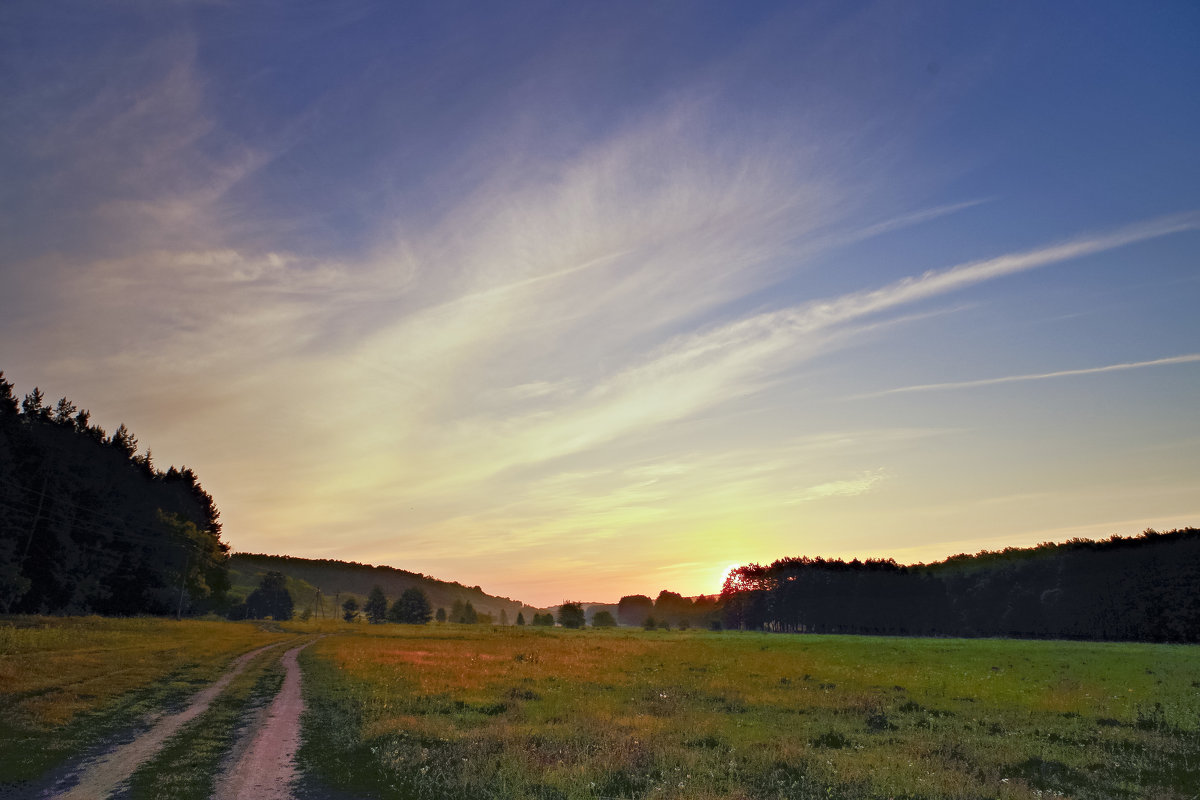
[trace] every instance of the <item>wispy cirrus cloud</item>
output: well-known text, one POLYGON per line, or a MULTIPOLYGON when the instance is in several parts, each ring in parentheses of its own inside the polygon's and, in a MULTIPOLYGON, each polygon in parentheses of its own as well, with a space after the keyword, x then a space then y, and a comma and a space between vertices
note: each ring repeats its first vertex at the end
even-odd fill
MULTIPOLYGON (((252 377, 242 374, 240 396, 228 402, 251 403, 261 393, 279 392, 342 408, 349 417, 376 423, 345 427, 334 417, 314 417, 301 407, 280 409, 280 430, 304 430, 310 441, 275 478, 300 511, 304 525, 353 527, 369 539, 393 506, 412 505, 414 521, 435 544, 450 536, 471 538, 470 531, 511 531, 504 546, 535 546, 565 529, 587 530, 589 536, 661 520, 669 503, 682 495, 717 497, 730 509, 746 503, 750 465, 705 487, 629 482, 607 489, 592 481, 586 496, 554 482, 557 503, 531 502, 518 511, 495 496, 514 492, 504 476, 518 469, 535 488, 541 476, 555 477, 569 459, 593 457, 637 439, 652 441, 670 428, 758 394, 817 356, 839 348, 864 330, 895 323, 909 307, 976 284, 1193 227, 1194 219, 1167 219, 902 279, 887 285, 708 325, 667 339, 640 357, 624 348, 629 331, 610 332, 605 317, 616 309, 590 306, 594 287, 582 277, 616 267, 619 259, 541 281, 501 282, 499 292, 461 286, 457 297, 408 313, 360 338, 337 345, 296 373, 290 357, 252 377), (578 360, 588 345, 573 338, 595 336, 595 358, 578 360), (327 463, 351 465, 332 477, 324 470, 327 463)), ((276 309, 292 309, 296 316, 269 322, 270 331, 301 330, 320 316, 285 288, 292 279, 265 269, 266 284, 254 295, 276 309)), ((387 285, 386 276, 333 271, 326 276, 332 319, 372 300, 362 287, 387 285)), ((833 495, 869 490, 877 481, 814 479, 809 485, 833 495)), ((633 319, 632 328, 653 322, 633 319)))
POLYGON ((836 497, 852 497, 864 494, 870 491, 887 476, 883 470, 875 470, 853 478, 826 482, 805 489, 797 497, 785 502, 792 503, 805 503, 817 500, 836 497))
POLYGON ((467 421, 465 429, 474 454, 487 454, 489 439, 496 456, 475 460, 475 478, 516 465, 553 459, 683 418, 762 390, 767 384, 856 332, 854 326, 888 312, 987 281, 1197 227, 1197 215, 1184 215, 1135 225, 1111 232, 905 278, 885 286, 755 315, 673 338, 634 365, 602 378, 549 413, 542 411, 505 417, 502 425, 492 415, 467 421))

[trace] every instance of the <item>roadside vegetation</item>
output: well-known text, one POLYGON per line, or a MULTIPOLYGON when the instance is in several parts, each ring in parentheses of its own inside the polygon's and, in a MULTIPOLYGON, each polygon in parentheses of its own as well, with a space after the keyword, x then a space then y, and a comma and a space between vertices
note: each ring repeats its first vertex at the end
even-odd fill
POLYGON ((174 707, 220 676, 234 657, 253 648, 293 637, 279 629, 272 631, 256 624, 218 621, 98 618, 9 617, 0 622, 0 784, 31 780, 110 737, 142 721, 150 713, 174 707))
POLYGON ((1200 779, 1200 659, 1194 646, 1043 641, 880 638, 695 631, 584 630, 381 625, 358 627, 346 635, 324 638, 302 654, 308 704, 301 764, 322 788, 370 797, 421 798, 1045 798, 1193 798, 1200 779))

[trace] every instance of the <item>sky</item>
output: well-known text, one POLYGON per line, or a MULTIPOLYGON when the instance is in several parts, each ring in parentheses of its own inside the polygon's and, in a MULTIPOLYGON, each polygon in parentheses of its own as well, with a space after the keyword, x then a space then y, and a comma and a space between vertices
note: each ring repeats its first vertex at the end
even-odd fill
POLYGON ((225 539, 235 550, 389 564, 543 606, 569 600, 613 602, 626 593, 716 593, 729 566, 801 555, 931 562, 956 553, 1200 524, 1200 6, 1194 3, 240 2, 9 2, 0 5, 0 367, 18 391, 70 397, 110 432, 125 422, 160 467, 190 465, 221 510, 225 539))

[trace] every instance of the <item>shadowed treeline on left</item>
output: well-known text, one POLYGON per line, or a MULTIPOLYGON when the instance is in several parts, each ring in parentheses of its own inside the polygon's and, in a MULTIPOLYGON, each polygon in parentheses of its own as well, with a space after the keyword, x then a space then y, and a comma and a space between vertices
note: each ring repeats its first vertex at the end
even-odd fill
POLYGON ((220 540, 219 511, 191 469, 171 467, 164 472, 154 466, 150 449, 138 454, 136 437, 122 424, 110 435, 65 396, 50 406, 36 387, 18 403, 11 384, 0 371, 0 610, 4 613, 130 614, 189 615, 222 610, 226 602, 228 546, 220 540))

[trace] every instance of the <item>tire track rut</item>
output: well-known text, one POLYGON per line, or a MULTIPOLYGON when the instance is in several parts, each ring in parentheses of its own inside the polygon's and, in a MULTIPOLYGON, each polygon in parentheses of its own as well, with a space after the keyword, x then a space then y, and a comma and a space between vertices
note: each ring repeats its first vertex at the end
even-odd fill
POLYGON ((84 763, 73 775, 78 780, 73 785, 64 787, 61 782, 42 796, 67 800, 96 800, 110 796, 142 764, 160 750, 164 743, 187 723, 206 711, 211 703, 250 662, 257 655, 280 645, 276 642, 240 655, 219 679, 195 695, 184 710, 159 718, 149 729, 132 740, 84 763))
POLYGON ((313 643, 314 639, 290 649, 281 658, 286 673, 282 687, 271 704, 263 723, 253 734, 249 745, 237 763, 232 766, 218 782, 214 796, 226 800, 287 800, 292 797, 293 785, 297 777, 295 756, 300 740, 300 718, 304 710, 298 655, 303 649, 313 643))

